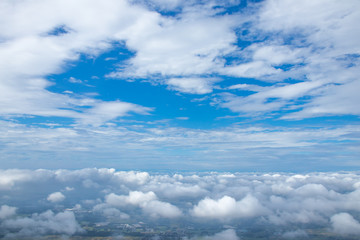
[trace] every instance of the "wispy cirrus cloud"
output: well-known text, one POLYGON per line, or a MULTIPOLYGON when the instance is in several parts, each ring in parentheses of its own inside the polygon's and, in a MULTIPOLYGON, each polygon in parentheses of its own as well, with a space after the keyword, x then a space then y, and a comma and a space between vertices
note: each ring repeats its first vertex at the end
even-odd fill
POLYGON ((276 112, 280 110, 286 112, 281 114, 283 119, 298 119, 334 115, 359 115, 358 110, 354 103, 358 101, 358 95, 349 89, 356 89, 358 84, 357 76, 359 72, 357 43, 353 41, 360 32, 351 27, 351 22, 359 20, 360 16, 355 9, 358 7, 356 1, 350 1, 345 4, 340 4, 335 1, 319 1, 315 3, 308 1, 295 4, 284 1, 265 1, 258 11, 258 20, 253 21, 252 37, 267 36, 261 43, 254 43, 244 49, 246 62, 238 65, 234 65, 229 68, 229 74, 241 77, 253 78, 261 80, 280 83, 264 89, 258 88, 255 93, 243 96, 231 95, 227 93, 222 95, 223 101, 220 106, 228 108, 234 111, 245 115, 264 114, 276 112), (289 78, 296 81, 295 83, 285 83, 289 78))
POLYGON ((305 129, 296 127, 290 128, 279 127, 275 128, 233 126, 228 128, 208 130, 196 130, 187 128, 145 127, 141 124, 137 126, 130 125, 121 127, 112 125, 88 128, 81 125, 74 127, 59 126, 51 127, 36 125, 30 127, 25 125, 8 121, 3 121, 0 128, 2 134, 0 139, 3 146, 2 159, 3 164, 31 167, 35 164, 43 165, 49 163, 47 159, 50 154, 54 160, 51 164, 67 164, 60 160, 66 155, 69 160, 78 157, 86 162, 78 161, 68 163, 69 167, 75 164, 79 167, 88 166, 89 162, 86 157, 91 151, 94 166, 112 166, 107 162, 97 162, 105 156, 110 159, 116 158, 122 164, 130 164, 129 168, 139 161, 144 164, 144 169, 148 168, 150 164, 157 164, 161 161, 169 167, 179 169, 183 159, 193 160, 197 159, 202 161, 191 162, 197 166, 206 169, 206 165, 202 165, 205 159, 212 159, 212 163, 220 167, 227 167, 220 161, 228 160, 230 164, 235 164, 239 169, 256 160, 258 167, 270 167, 275 163, 281 162, 292 169, 298 169, 301 165, 292 166, 292 163, 305 158, 313 163, 314 170, 321 165, 317 158, 327 158, 330 165, 343 166, 359 166, 352 156, 358 154, 356 145, 359 140, 358 133, 359 129, 357 125, 341 126, 335 128, 315 127, 305 129), (38 162, 27 163, 26 161, 14 162, 19 156, 30 152, 34 153, 34 159, 38 162), (182 159, 172 158, 172 150, 178 150, 182 152, 182 159), (299 148, 306 149, 308 155, 299 153, 299 148), (127 161, 130 159, 137 159, 137 162, 127 161), (239 159, 239 154, 245 157, 239 159), (163 162, 164 158, 169 160, 163 162), (342 161, 338 162, 339 157, 342 161))

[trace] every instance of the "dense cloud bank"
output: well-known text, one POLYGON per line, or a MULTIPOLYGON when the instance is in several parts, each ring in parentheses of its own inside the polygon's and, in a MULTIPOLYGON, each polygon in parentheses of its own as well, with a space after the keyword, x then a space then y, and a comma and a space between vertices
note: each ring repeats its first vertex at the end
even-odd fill
POLYGON ((13 169, 0 171, 0 231, 3 236, 12 237, 52 234, 69 235, 85 233, 78 219, 86 216, 94 221, 110 222, 114 221, 129 222, 178 222, 205 225, 232 226, 204 239, 220 239, 224 235, 231 239, 238 239, 241 234, 236 229, 246 229, 264 225, 276 228, 278 234, 285 238, 308 236, 308 229, 321 228, 330 233, 346 236, 360 235, 360 174, 355 172, 312 173, 302 174, 278 173, 205 173, 167 174, 127 171, 117 171, 113 169, 94 169, 75 170, 21 170, 13 169))

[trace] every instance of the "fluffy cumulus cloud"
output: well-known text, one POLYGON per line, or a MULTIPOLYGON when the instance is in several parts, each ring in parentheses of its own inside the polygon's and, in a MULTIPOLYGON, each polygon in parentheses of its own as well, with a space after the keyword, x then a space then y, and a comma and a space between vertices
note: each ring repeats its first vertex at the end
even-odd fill
POLYGON ((47 179, 52 174, 48 175, 50 173, 49 172, 45 170, 38 170, 34 171, 28 170, 8 169, 10 170, 0 170, 0 190, 2 190, 11 189, 14 185, 15 183, 34 182, 41 180, 47 179))
POLYGON ((153 217, 158 217, 173 218, 178 217, 182 215, 181 210, 175 206, 169 203, 157 200, 157 195, 153 192, 149 192, 145 193, 138 191, 131 191, 128 196, 121 195, 119 196, 113 193, 109 194, 110 195, 105 196, 106 203, 115 206, 125 206, 128 204, 137 206, 142 208, 145 213, 153 217))
POLYGON ((192 213, 195 217, 210 218, 223 219, 232 218, 236 218, 253 217, 264 213, 264 208, 259 202, 256 198, 251 195, 248 195, 239 201, 236 201, 233 197, 225 196, 220 199, 216 200, 206 198, 202 200, 193 208, 192 213))
POLYGON ((0 209, 0 219, 5 219, 12 216, 16 214, 16 210, 17 208, 6 205, 2 205, 0 209))
MULTIPOLYGON (((235 49, 233 45, 236 41, 236 35, 232 28, 241 20, 238 16, 222 15, 217 15, 217 11, 213 10, 206 5, 199 4, 190 9, 184 11, 175 18, 167 18, 154 14, 150 20, 146 23, 134 25, 132 28, 133 33, 127 35, 127 45, 137 52, 136 56, 129 61, 129 65, 125 71, 112 73, 113 76, 124 76, 144 77, 159 74, 166 78, 174 76, 180 76, 185 77, 198 76, 215 72, 217 68, 221 68, 224 63, 222 57, 235 49), (138 31, 146 27, 145 31, 138 31)), ((184 85, 201 86, 203 83, 196 78, 184 78, 184 85)), ((171 79, 170 83, 175 81, 171 79)))
POLYGON ((54 203, 61 202, 64 200, 65 200, 66 197, 60 192, 56 192, 49 194, 49 196, 47 198, 47 200, 54 203))
POLYGON ((106 202, 113 205, 124 205, 128 204, 137 205, 143 205, 147 203, 156 199, 157 199, 156 194, 155 196, 154 192, 149 192, 145 193, 137 191, 132 191, 134 192, 130 192, 128 196, 122 196, 124 195, 119 196, 113 193, 110 194, 106 196, 106 202))
POLYGON ((351 234, 359 235, 360 233, 360 223, 356 220, 348 213, 338 213, 331 217, 331 221, 333 229, 336 233, 339 233, 345 235, 353 235, 351 234))
POLYGON ((115 208, 108 204, 101 203, 94 206, 93 209, 94 213, 99 213, 109 219, 129 219, 129 215, 122 212, 119 209, 115 208))
MULTIPOLYGON (((348 172, 293 174, 278 173, 266 174, 228 173, 176 174, 152 174, 145 172, 128 172, 111 169, 81 169, 72 171, 66 170, 33 170, 16 170, 24 177, 13 180, 10 188, 1 188, 0 231, 3 235, 25 236, 30 235, 63 234, 67 235, 80 234, 82 225, 77 222, 76 218, 96 219, 102 224, 119 223, 124 224, 138 222, 145 224, 164 223, 163 219, 169 224, 181 222, 192 225, 219 229, 218 233, 207 234, 209 239, 219 239, 226 236, 232 239, 250 234, 257 226, 277 229, 271 233, 280 238, 288 238, 319 237, 320 232, 340 237, 348 235, 359 236, 359 224, 360 178, 357 172, 348 172), (66 187, 76 189, 76 191, 66 191, 66 200, 57 206, 46 200, 46 196, 57 195, 54 189, 65 189, 66 187), (25 205, 21 193, 27 193, 27 201, 32 201, 33 205, 25 205), (37 179, 26 178, 37 174, 37 179), (89 180, 92 184, 84 184, 84 180, 89 180), (133 179, 128 179, 122 176, 129 176, 133 179)), ((191 239, 197 235, 184 236, 191 239)))
POLYGON ((60 212, 56 214, 50 210, 39 214, 34 214, 30 217, 26 217, 24 218, 20 217, 12 219, 8 219, 1 222, 1 230, 5 230, 7 232, 5 236, 7 238, 19 238, 32 237, 44 235, 48 234, 67 235, 69 236, 78 233, 82 232, 83 230, 77 222, 74 213, 70 212, 60 212))

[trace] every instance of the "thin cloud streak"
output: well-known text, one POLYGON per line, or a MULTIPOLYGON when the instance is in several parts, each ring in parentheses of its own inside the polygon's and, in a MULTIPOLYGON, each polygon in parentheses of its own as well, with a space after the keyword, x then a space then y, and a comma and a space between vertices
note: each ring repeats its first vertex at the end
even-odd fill
MULTIPOLYGON (((101 165, 96 159, 103 159, 104 154, 110 158, 116 157, 123 165, 130 159, 136 159, 144 164, 149 160, 149 156, 157 156, 161 159, 169 158, 168 163, 177 164, 176 170, 181 168, 182 159, 171 159, 171 151, 178 148, 185 153, 191 153, 190 159, 198 160, 213 159, 215 165, 221 159, 234 159, 232 164, 240 168, 248 161, 239 159, 237 153, 257 161, 258 166, 269 166, 274 163, 282 161, 298 161, 294 159, 280 159, 289 154, 290 158, 295 157, 290 153, 298 148, 302 148, 315 154, 320 151, 325 157, 336 153, 340 146, 356 155, 358 152, 355 147, 359 140, 359 127, 355 125, 343 126, 336 128, 321 127, 317 128, 282 128, 244 127, 236 126, 222 129, 206 130, 196 130, 192 129, 159 127, 144 128, 143 125, 122 127, 113 126, 85 128, 80 125, 76 127, 56 127, 52 128, 37 126, 29 127, 25 125, 3 120, 0 129, 1 133, 0 141, 6 148, 2 150, 3 156, 2 160, 4 164, 19 155, 28 152, 35 152, 46 155, 51 154, 55 160, 67 153, 70 159, 83 155, 87 159, 86 164, 93 162, 101 165), (92 151, 92 160, 86 157, 92 151), (323 149, 328 149, 324 154, 323 149), (268 157, 273 156, 273 161, 268 157)), ((328 159, 329 164, 339 164, 343 166, 350 164, 352 158, 350 156, 348 161, 338 162, 328 159)), ((37 161, 39 166, 49 161, 35 155, 33 160, 37 161)), ((78 163, 77 167, 86 167, 80 162, 73 162, 68 168, 78 163)), ((340 151, 338 156, 344 157, 340 151)), ((24 161, 18 167, 24 166, 24 161)), ((61 161, 64 167, 66 162, 61 161)), ((148 167, 144 165, 144 171, 148 167)), ((33 164, 26 166, 30 168, 33 164)))

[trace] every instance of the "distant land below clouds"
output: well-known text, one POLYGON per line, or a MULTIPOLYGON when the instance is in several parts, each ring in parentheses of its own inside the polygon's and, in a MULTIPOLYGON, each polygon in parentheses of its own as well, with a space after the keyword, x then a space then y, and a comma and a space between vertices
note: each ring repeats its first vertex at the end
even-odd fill
POLYGON ((328 236, 332 239, 355 239, 360 237, 360 174, 356 172, 316 172, 304 174, 276 173, 231 173, 221 172, 197 173, 151 174, 147 172, 125 171, 103 168, 104 169, 89 168, 76 170, 28 170, 12 169, 0 171, 0 235, 6 239, 33 237, 46 237, 52 235, 81 237, 100 236, 100 229, 107 229, 103 237, 126 236, 137 231, 141 231, 154 239, 167 239, 157 235, 166 232, 174 234, 180 239, 247 239, 258 231, 258 239, 310 239, 321 236, 328 236), (208 233, 200 235, 201 230, 208 233))

